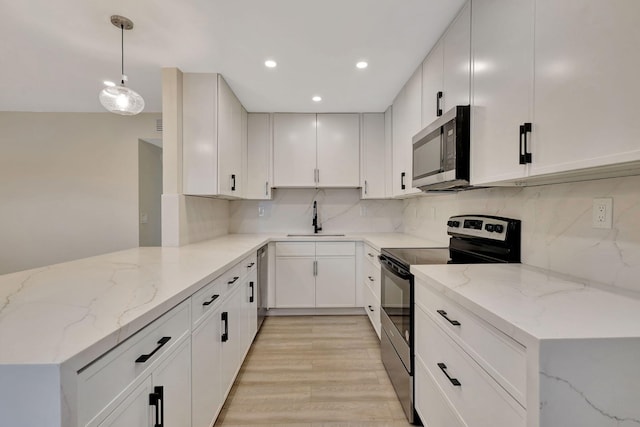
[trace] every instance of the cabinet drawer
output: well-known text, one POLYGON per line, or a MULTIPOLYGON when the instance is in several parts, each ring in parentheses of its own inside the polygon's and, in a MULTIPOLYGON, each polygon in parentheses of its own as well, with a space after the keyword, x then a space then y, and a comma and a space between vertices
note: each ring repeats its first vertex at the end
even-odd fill
POLYGON ((371 246, 367 244, 365 244, 364 249, 364 255, 365 259, 369 261, 372 265, 377 267, 380 268, 379 258, 380 252, 371 246))
POLYGON ((230 290, 233 286, 239 284, 243 276, 246 275, 245 271, 245 267, 242 263, 238 263, 233 267, 229 269, 220 275, 216 280, 222 284, 223 288, 226 287, 226 290, 224 288, 222 291, 230 290))
POLYGON ((467 425, 471 425, 475 427, 493 427, 497 426, 524 427, 526 423, 526 410, 511 396, 468 355, 422 310, 418 309, 416 313, 416 359, 421 360, 439 387, 467 425), (455 380, 459 381, 459 385, 454 385, 455 380))
POLYGON ((447 298, 431 289, 427 284, 417 280, 416 285, 416 304, 427 313, 449 334, 458 339, 461 346, 468 352, 510 393, 524 406, 526 406, 525 394, 526 390, 526 348, 475 315, 447 298), (451 323, 456 321, 461 324, 455 326, 451 323))
POLYGON ((315 242, 276 242, 276 256, 315 256, 315 242))
POLYGON ((153 365, 171 348, 177 344, 184 335, 189 333, 190 321, 190 301, 187 300, 162 316, 113 349, 78 373, 78 425, 84 425, 97 414, 131 383, 153 365), (155 352, 146 362, 135 362, 141 356, 155 352), (164 345, 158 344, 163 337, 171 337, 164 345))
POLYGON ((435 380, 427 370, 422 360, 416 356, 415 361, 415 407, 425 426, 444 427, 466 427, 455 410, 452 408, 435 382, 435 380))
POLYGON ((205 315, 218 305, 223 298, 227 285, 223 283, 222 279, 216 279, 197 292, 191 297, 192 305, 192 323, 194 327, 201 322, 205 315))
POLYGON ((365 283, 371 290, 379 301, 380 298, 381 288, 381 282, 380 284, 381 276, 381 271, 379 267, 377 268, 372 264, 366 261, 363 265, 363 279, 365 283))
POLYGON ((355 242, 316 242, 316 256, 355 256, 355 242))
POLYGON ((247 274, 257 268, 257 254, 253 254, 248 256, 245 259, 239 263, 241 271, 243 275, 247 274))
POLYGON ((364 310, 365 310, 379 339, 381 335, 380 306, 379 301, 369 287, 365 286, 363 289, 364 310))

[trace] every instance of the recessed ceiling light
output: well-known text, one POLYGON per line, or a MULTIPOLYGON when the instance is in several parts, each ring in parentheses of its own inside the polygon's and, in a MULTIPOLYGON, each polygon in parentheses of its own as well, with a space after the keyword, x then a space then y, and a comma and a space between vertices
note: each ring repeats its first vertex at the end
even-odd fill
POLYGON ((266 60, 265 62, 265 66, 269 68, 275 68, 277 65, 276 61, 272 60, 266 60))
POLYGON ((103 84, 108 87, 114 87, 115 85, 115 83, 111 81, 104 81, 103 84))
POLYGON ((356 67, 360 69, 364 69, 368 67, 368 63, 364 61, 361 61, 356 64, 356 67))
POLYGON ((312 99, 314 102, 318 102, 322 101, 322 97, 318 96, 313 96, 312 99))

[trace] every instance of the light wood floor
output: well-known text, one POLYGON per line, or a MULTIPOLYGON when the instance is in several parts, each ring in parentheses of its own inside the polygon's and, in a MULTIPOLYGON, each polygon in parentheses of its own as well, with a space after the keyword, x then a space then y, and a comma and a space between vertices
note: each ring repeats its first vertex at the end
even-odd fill
POLYGON ((215 426, 240 426, 335 427, 339 426, 404 427, 409 426, 380 358, 379 341, 366 316, 298 316, 294 317, 267 317, 248 355, 217 421, 215 426))

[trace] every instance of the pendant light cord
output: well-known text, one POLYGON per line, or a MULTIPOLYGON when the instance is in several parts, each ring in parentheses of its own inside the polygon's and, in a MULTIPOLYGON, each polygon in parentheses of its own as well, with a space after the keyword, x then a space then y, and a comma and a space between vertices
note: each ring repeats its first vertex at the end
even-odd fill
POLYGON ((124 33, 124 24, 121 23, 121 72, 122 78, 121 82, 124 87, 124 45, 123 41, 124 33))

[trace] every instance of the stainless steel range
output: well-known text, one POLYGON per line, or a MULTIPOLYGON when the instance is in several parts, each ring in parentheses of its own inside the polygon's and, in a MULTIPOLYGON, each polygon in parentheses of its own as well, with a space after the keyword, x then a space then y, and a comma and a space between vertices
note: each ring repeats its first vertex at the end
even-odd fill
POLYGON ((521 227, 519 220, 485 215, 462 215, 451 217, 447 223, 450 240, 448 248, 406 248, 382 249, 380 259, 382 268, 381 291, 381 346, 382 360, 407 417, 410 423, 422 425, 414 407, 414 388, 413 384, 414 362, 414 278, 409 270, 411 265, 439 264, 520 263, 521 227))

